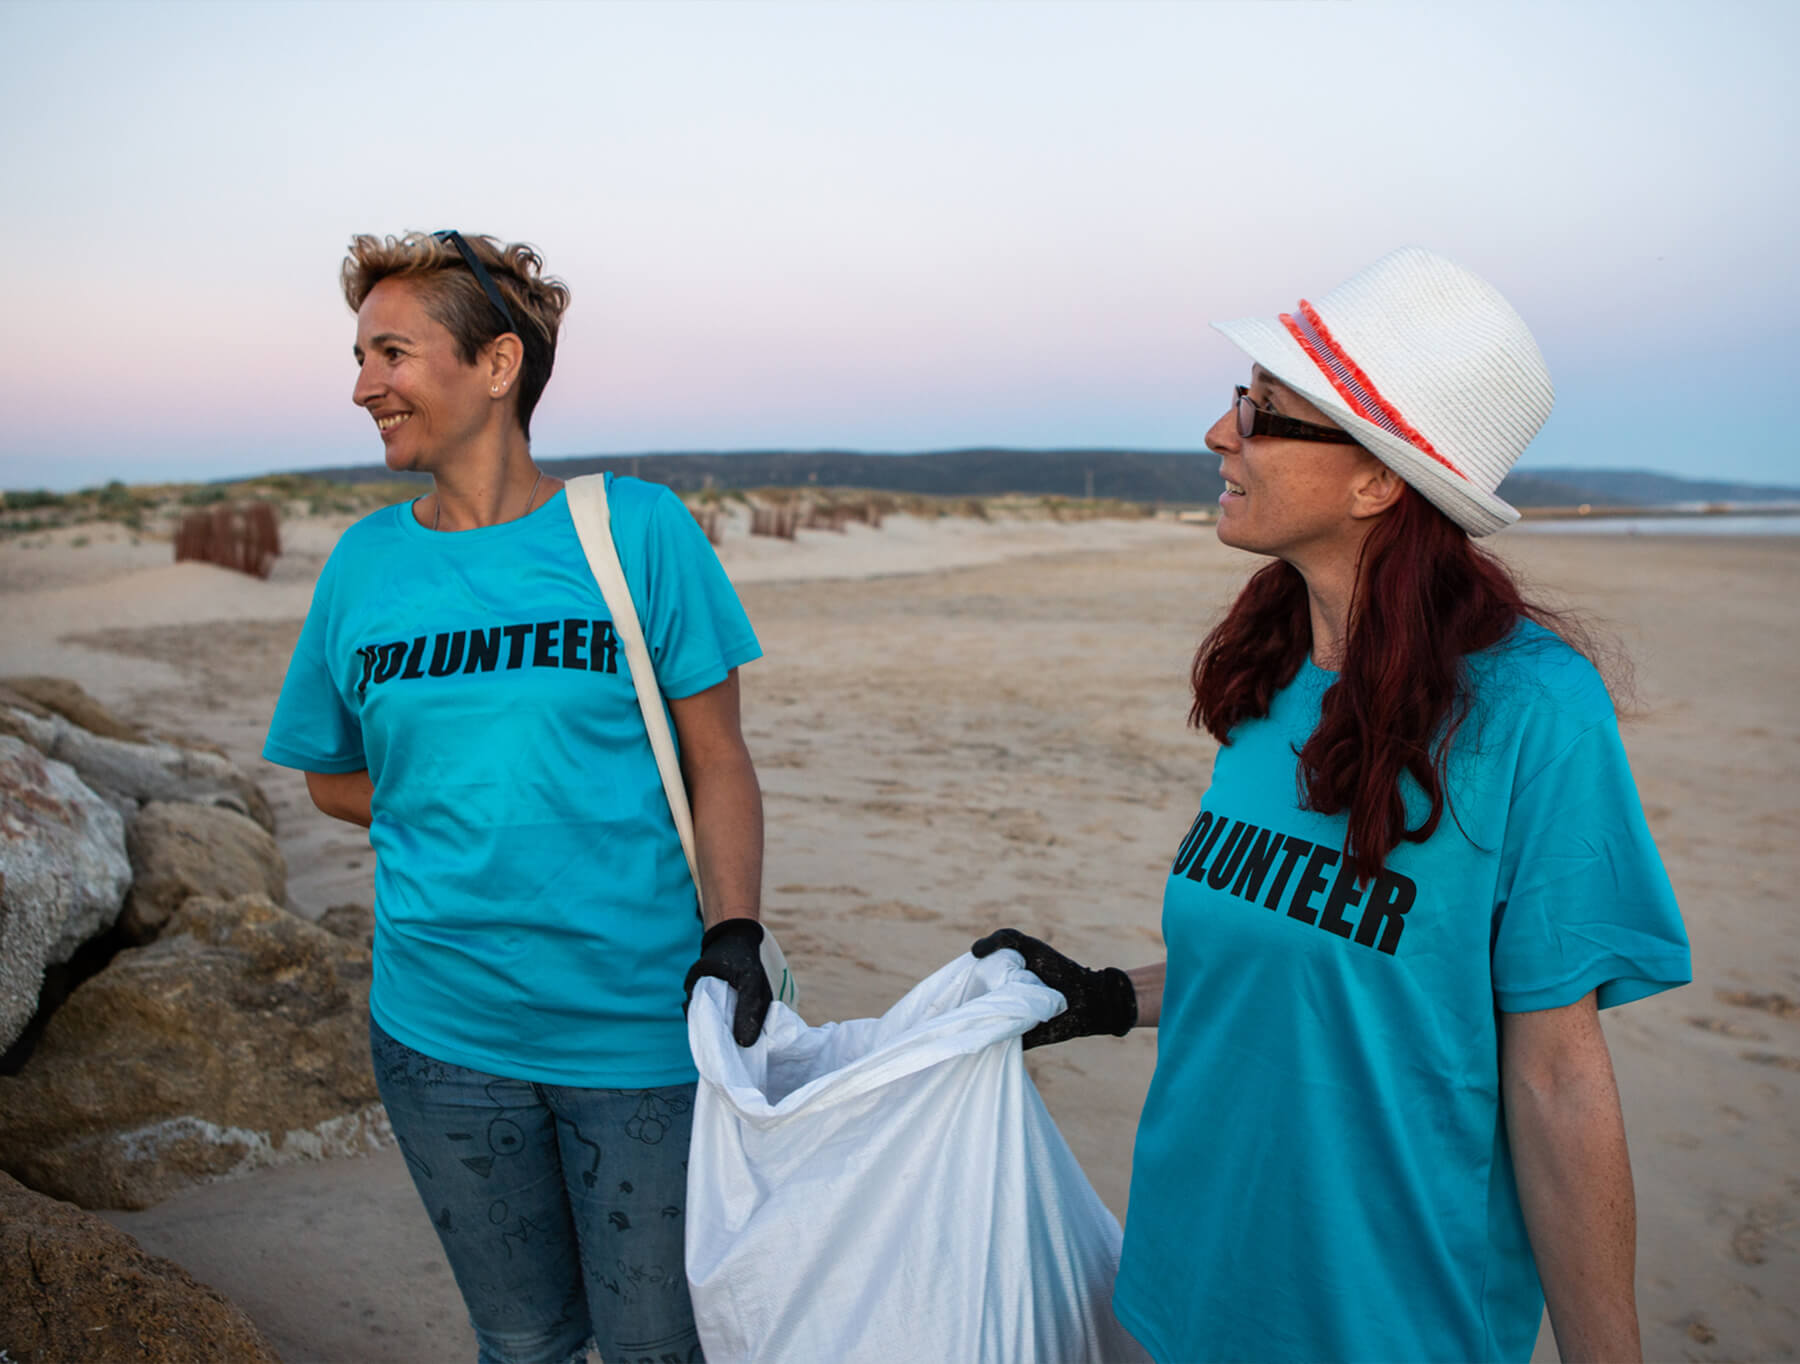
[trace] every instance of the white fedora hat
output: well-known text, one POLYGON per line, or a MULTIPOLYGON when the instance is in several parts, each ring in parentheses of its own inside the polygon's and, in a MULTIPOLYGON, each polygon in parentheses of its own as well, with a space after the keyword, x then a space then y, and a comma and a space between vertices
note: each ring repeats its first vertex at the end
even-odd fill
POLYGON ((1542 356, 1523 320, 1490 284, 1450 260, 1417 246, 1392 253, 1319 298, 1274 319, 1247 319, 1213 324, 1264 369, 1300 393, 1472 536, 1486 535, 1518 520, 1519 512, 1495 495, 1498 485, 1549 415, 1555 394, 1542 356))

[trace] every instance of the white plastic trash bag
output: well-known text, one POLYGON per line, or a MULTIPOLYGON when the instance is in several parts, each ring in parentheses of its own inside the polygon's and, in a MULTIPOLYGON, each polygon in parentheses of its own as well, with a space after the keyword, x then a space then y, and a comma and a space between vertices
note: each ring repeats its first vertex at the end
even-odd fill
POLYGON ((687 1022, 700 1079, 688 1173, 686 1263, 699 1333, 710 1364, 878 1364, 882 1361, 1015 1364, 1142 1360, 1144 1354, 1111 1314, 1110 1300, 1122 1241, 1119 1225, 1094 1192, 1024 1071, 1019 1036, 1063 1008, 1063 997, 1025 970, 1017 953, 1002 950, 980 961, 965 954, 918 985, 882 1017, 811 1027, 786 1006, 773 1005, 762 1039, 742 1050, 731 1039, 730 989, 710 977, 697 983, 687 1022))

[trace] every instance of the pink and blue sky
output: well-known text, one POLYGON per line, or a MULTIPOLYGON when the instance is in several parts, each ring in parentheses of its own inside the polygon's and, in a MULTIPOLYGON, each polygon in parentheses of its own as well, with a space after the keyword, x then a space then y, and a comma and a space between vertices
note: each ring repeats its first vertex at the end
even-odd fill
POLYGON ((980 444, 1194 450, 1246 365, 1207 321, 1290 308, 1397 245, 1416 241, 1462 260, 1496 283, 1534 327, 1558 386, 1558 409, 1521 467, 1588 464, 1800 486, 1800 248, 1799 6, 1786 0, 1698 3, 1131 3, 350 3, 12 3, 1 5, 0 212, 0 488, 185 480, 380 460, 373 424, 351 405, 353 322, 335 286, 349 235, 451 226, 534 242, 574 293, 554 378, 532 426, 537 454, 832 447, 901 452, 980 444))

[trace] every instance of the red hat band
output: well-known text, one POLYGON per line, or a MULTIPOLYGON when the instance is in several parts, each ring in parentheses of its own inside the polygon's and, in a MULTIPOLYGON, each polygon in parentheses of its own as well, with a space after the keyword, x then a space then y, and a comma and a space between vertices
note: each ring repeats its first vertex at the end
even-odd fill
POLYGON ((1334 338, 1310 303, 1302 298, 1298 305, 1299 316, 1282 312, 1278 320, 1323 373, 1353 413, 1410 444, 1465 481, 1468 477, 1444 456, 1385 399, 1365 373, 1334 338))

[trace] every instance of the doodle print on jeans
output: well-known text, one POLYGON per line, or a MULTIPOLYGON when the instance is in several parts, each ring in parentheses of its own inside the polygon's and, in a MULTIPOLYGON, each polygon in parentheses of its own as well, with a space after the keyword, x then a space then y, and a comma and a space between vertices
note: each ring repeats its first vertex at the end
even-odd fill
POLYGON ((421 1056, 370 1023, 374 1066, 412 1174, 456 1276, 478 1336, 503 1340, 521 1331, 540 1334, 556 1350, 585 1327, 611 1364, 691 1364, 703 1358, 688 1299, 681 1249, 688 1135, 694 1085, 622 1090, 585 1089, 490 1076, 421 1056))
POLYGON ((597 1186, 599 1176, 598 1172, 603 1155, 601 1146, 586 1136, 576 1124, 563 1116, 557 1114, 555 1121, 560 1125, 567 1128, 574 1140, 592 1152, 591 1162, 580 1172, 583 1185, 591 1191, 597 1186))
MULTIPOLYGON (((444 1133, 445 1138, 459 1147, 486 1144, 486 1151, 458 1157, 460 1164, 484 1180, 491 1179, 497 1161, 518 1154, 523 1148, 523 1134, 519 1124, 507 1116, 508 1108, 494 1092, 496 1082, 486 1086, 487 1096, 499 1112, 487 1124, 484 1132, 452 1131, 444 1133)), ((517 1245, 524 1245, 544 1230, 523 1216, 512 1218, 510 1208, 504 1199, 495 1199, 488 1205, 487 1216, 490 1225, 499 1229, 500 1242, 510 1260, 517 1245)), ((436 1222, 444 1231, 455 1232, 454 1220, 449 1208, 441 1208, 436 1222)))
MULTIPOLYGON (((420 1055, 416 1064, 411 1062, 404 1056, 388 1061, 381 1078, 384 1083, 396 1084, 407 1080, 432 1090, 448 1081, 450 1075, 444 1064, 420 1055)), ((396 1133, 397 1144, 408 1167, 415 1177, 429 1181, 435 1177, 432 1167, 414 1148, 404 1135, 396 1133)), ((450 1230, 450 1214, 447 1208, 442 1211, 439 1225, 450 1230)))
MULTIPOLYGON (((610 1272, 595 1266, 589 1273, 596 1284, 629 1304, 639 1302, 646 1294, 659 1291, 686 1291, 685 1266, 676 1266, 673 1271, 661 1264, 637 1264, 620 1255, 614 1259, 610 1272)), ((659 1146, 674 1125, 676 1116, 689 1112, 692 1103, 684 1097, 648 1090, 638 1093, 636 1109, 622 1125, 626 1138, 646 1146, 659 1146)), ((615 1207, 608 1212, 606 1222, 621 1235, 635 1229, 629 1213, 623 1207, 615 1207)), ((683 1218, 684 1208, 673 1203, 660 1206, 657 1215, 659 1221, 673 1222, 683 1218)), ((623 1199, 636 1194, 635 1184, 623 1179, 616 1188, 623 1199)), ((600 1148, 577 1130, 576 1138, 595 1150, 596 1175, 600 1148)), ((685 1188, 687 1161, 681 1161, 682 1183, 685 1188)), ((593 1187, 587 1177, 589 1172, 584 1172, 584 1182, 593 1187)))
POLYGON ((684 1099, 666 1100, 649 1091, 643 1094, 637 1111, 626 1124, 626 1132, 629 1137, 649 1145, 659 1145, 672 1124, 673 1115, 686 1112, 690 1106, 684 1099))

